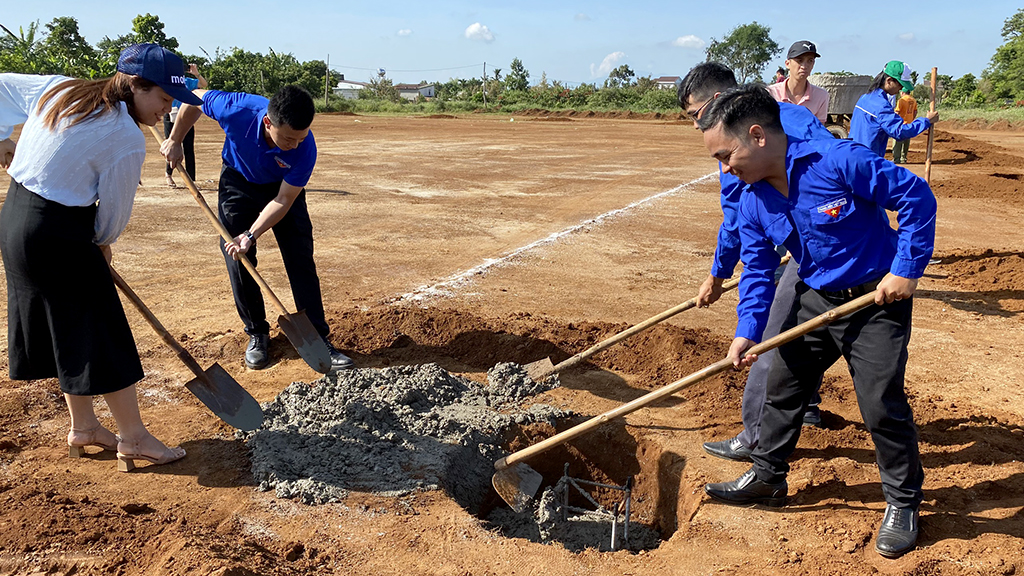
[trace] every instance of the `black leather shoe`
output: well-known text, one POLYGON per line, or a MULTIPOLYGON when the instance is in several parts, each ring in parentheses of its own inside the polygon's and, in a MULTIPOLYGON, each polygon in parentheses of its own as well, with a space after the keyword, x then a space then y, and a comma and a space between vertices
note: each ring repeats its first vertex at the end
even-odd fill
POLYGON ((354 363, 351 358, 336 349, 329 341, 325 340, 326 345, 331 359, 331 371, 345 370, 354 368, 354 363))
POLYGON ((818 406, 808 406, 808 407, 803 416, 802 421, 802 426, 822 427, 822 419, 820 410, 818 406))
POLYGON ((772 507, 781 507, 785 505, 788 489, 787 481, 771 484, 758 480, 753 467, 737 479, 731 482, 706 484, 704 491, 715 500, 729 504, 740 505, 760 504, 772 507))
POLYGON ((751 461, 750 455, 753 449, 745 446, 739 441, 738 437, 734 437, 730 439, 714 442, 705 442, 702 447, 706 452, 714 456, 730 460, 739 461, 751 461))
POLYGON ((881 555, 887 558, 898 558, 915 547, 918 535, 918 525, 919 517, 918 510, 914 508, 898 508, 889 503, 886 509, 876 540, 875 550, 881 555))
POLYGON ((268 351, 269 341, 269 334, 252 334, 244 356, 244 360, 247 367, 251 369, 258 370, 266 368, 269 363, 270 359, 268 351))

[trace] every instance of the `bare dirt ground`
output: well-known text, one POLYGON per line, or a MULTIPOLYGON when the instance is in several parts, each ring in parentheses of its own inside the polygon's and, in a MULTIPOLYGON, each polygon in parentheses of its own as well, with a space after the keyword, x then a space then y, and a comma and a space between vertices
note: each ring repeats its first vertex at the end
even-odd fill
MULTIPOLYGON (((189 456, 177 464, 120 474, 110 452, 71 461, 63 444, 69 420, 56 381, 0 382, 0 574, 482 574, 980 574, 1014 574, 1024 571, 1024 408, 1019 399, 1024 283, 1021 224, 1024 214, 1024 133, 964 128, 938 132, 932 179, 939 202, 937 259, 919 286, 907 386, 920 431, 926 479, 919 548, 896 561, 877 556, 873 539, 884 505, 871 442, 861 423, 851 382, 842 363, 830 371, 823 389, 825 429, 806 429, 792 462, 789 505, 780 511, 722 506, 703 498, 702 484, 736 478, 747 466, 706 456, 700 445, 738 432, 742 374, 712 378, 530 462, 552 482, 567 460, 593 479, 620 484, 635 475, 634 516, 665 539, 648 551, 579 551, 504 536, 439 490, 395 499, 355 491, 342 503, 311 507, 255 490, 245 445, 181 386, 192 376, 127 304, 146 374, 139 387, 144 419, 159 438, 186 447, 189 456)), ((720 215, 715 167, 691 125, 673 120, 470 116, 427 118, 320 116, 313 125, 321 155, 307 194, 316 233, 317 260, 334 341, 363 367, 432 362, 477 380, 497 361, 529 362, 549 353, 556 362, 627 326, 690 298, 707 273, 720 215), (519 249, 634 202, 641 203, 526 249, 519 249)), ((274 329, 270 369, 250 372, 240 359, 247 341, 234 310, 216 236, 188 193, 164 186, 162 162, 151 143, 131 224, 114 248, 114 266, 205 367, 217 361, 261 402, 271 401, 288 383, 317 378, 274 329)), ((537 399, 590 417, 722 358, 735 325, 735 293, 708 309, 687 312, 561 376, 563 385, 537 399)), ((214 203, 222 134, 206 119, 197 128, 199 182, 214 203)), ((291 303, 282 265, 269 235, 261 241, 261 270, 281 298, 291 303)), ((912 142, 909 168, 923 175, 925 139, 912 142)), ((102 401, 96 401, 103 422, 114 426, 102 401)))

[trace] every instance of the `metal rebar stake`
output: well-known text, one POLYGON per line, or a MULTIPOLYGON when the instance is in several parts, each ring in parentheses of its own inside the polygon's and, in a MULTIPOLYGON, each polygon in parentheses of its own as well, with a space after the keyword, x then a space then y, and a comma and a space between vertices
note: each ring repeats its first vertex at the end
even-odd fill
POLYGON ((617 547, 617 540, 619 508, 620 502, 615 502, 612 513, 612 522, 611 539, 610 548, 612 552, 616 551, 617 547))

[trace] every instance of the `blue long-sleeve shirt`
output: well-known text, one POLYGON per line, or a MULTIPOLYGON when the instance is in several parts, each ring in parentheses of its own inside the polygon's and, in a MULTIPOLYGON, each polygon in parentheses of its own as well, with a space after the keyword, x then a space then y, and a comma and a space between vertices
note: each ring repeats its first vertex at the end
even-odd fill
POLYGON ((926 182, 907 170, 881 158, 862 145, 844 140, 797 140, 790 138, 787 145, 786 164, 789 198, 764 181, 747 185, 741 198, 738 215, 744 267, 739 286, 738 324, 735 335, 757 341, 761 339, 775 291, 774 273, 780 261, 774 245, 785 245, 797 264, 799 277, 812 289, 840 290, 854 287, 889 273, 906 278, 921 278, 934 249, 936 201, 926 182), (885 210, 897 211, 899 230, 893 230, 885 210))
POLYGON ((896 113, 885 91, 879 88, 862 96, 858 101, 851 119, 850 139, 865 145, 879 156, 884 156, 888 139, 905 140, 915 137, 929 128, 932 123, 925 117, 920 117, 909 123, 904 123, 903 119, 896 113))
MULTIPOLYGON (((745 184, 734 175, 721 172, 721 164, 719 164, 723 222, 719 229, 714 257, 710 274, 718 278, 730 278, 740 258, 740 242, 736 212, 741 194, 745 184)), ((784 132, 789 136, 800 140, 820 139, 834 139, 832 135, 810 110, 802 106, 780 102, 780 116, 784 132)))

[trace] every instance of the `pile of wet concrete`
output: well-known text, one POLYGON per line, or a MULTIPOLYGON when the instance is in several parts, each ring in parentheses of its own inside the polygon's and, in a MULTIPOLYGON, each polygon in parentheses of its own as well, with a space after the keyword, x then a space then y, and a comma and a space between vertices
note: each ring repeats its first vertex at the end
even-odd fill
POLYGON ((264 407, 264 427, 245 436, 250 448, 254 478, 260 490, 274 490, 277 496, 315 505, 342 500, 351 489, 395 497, 422 490, 443 489, 473 512, 489 490, 494 461, 504 455, 501 445, 510 429, 534 423, 553 423, 569 414, 543 403, 524 406, 526 399, 558 384, 556 378, 542 384, 533 382, 517 364, 499 364, 489 371, 486 385, 449 373, 436 364, 339 371, 312 383, 294 382, 264 407))
MULTIPOLYGON (((518 514, 503 506, 489 510, 495 496, 490 484, 494 461, 508 453, 502 447, 515 430, 535 423, 553 426, 572 415, 549 405, 528 402, 530 398, 559 384, 556 376, 543 383, 533 382, 519 364, 500 364, 488 371, 486 385, 449 373, 435 363, 374 369, 358 369, 334 373, 312 383, 293 382, 272 402, 264 404, 264 428, 241 434, 251 451, 252 471, 258 489, 311 505, 343 501, 349 491, 370 492, 393 498, 419 491, 442 489, 469 511, 507 535, 542 542, 558 542, 571 549, 603 548, 610 522, 575 516, 566 523, 557 521, 563 514, 552 509, 551 488, 537 499, 535 509, 518 514)), ((658 540, 656 533, 640 526, 633 532, 645 542, 622 547, 637 549, 655 547, 658 540)))

